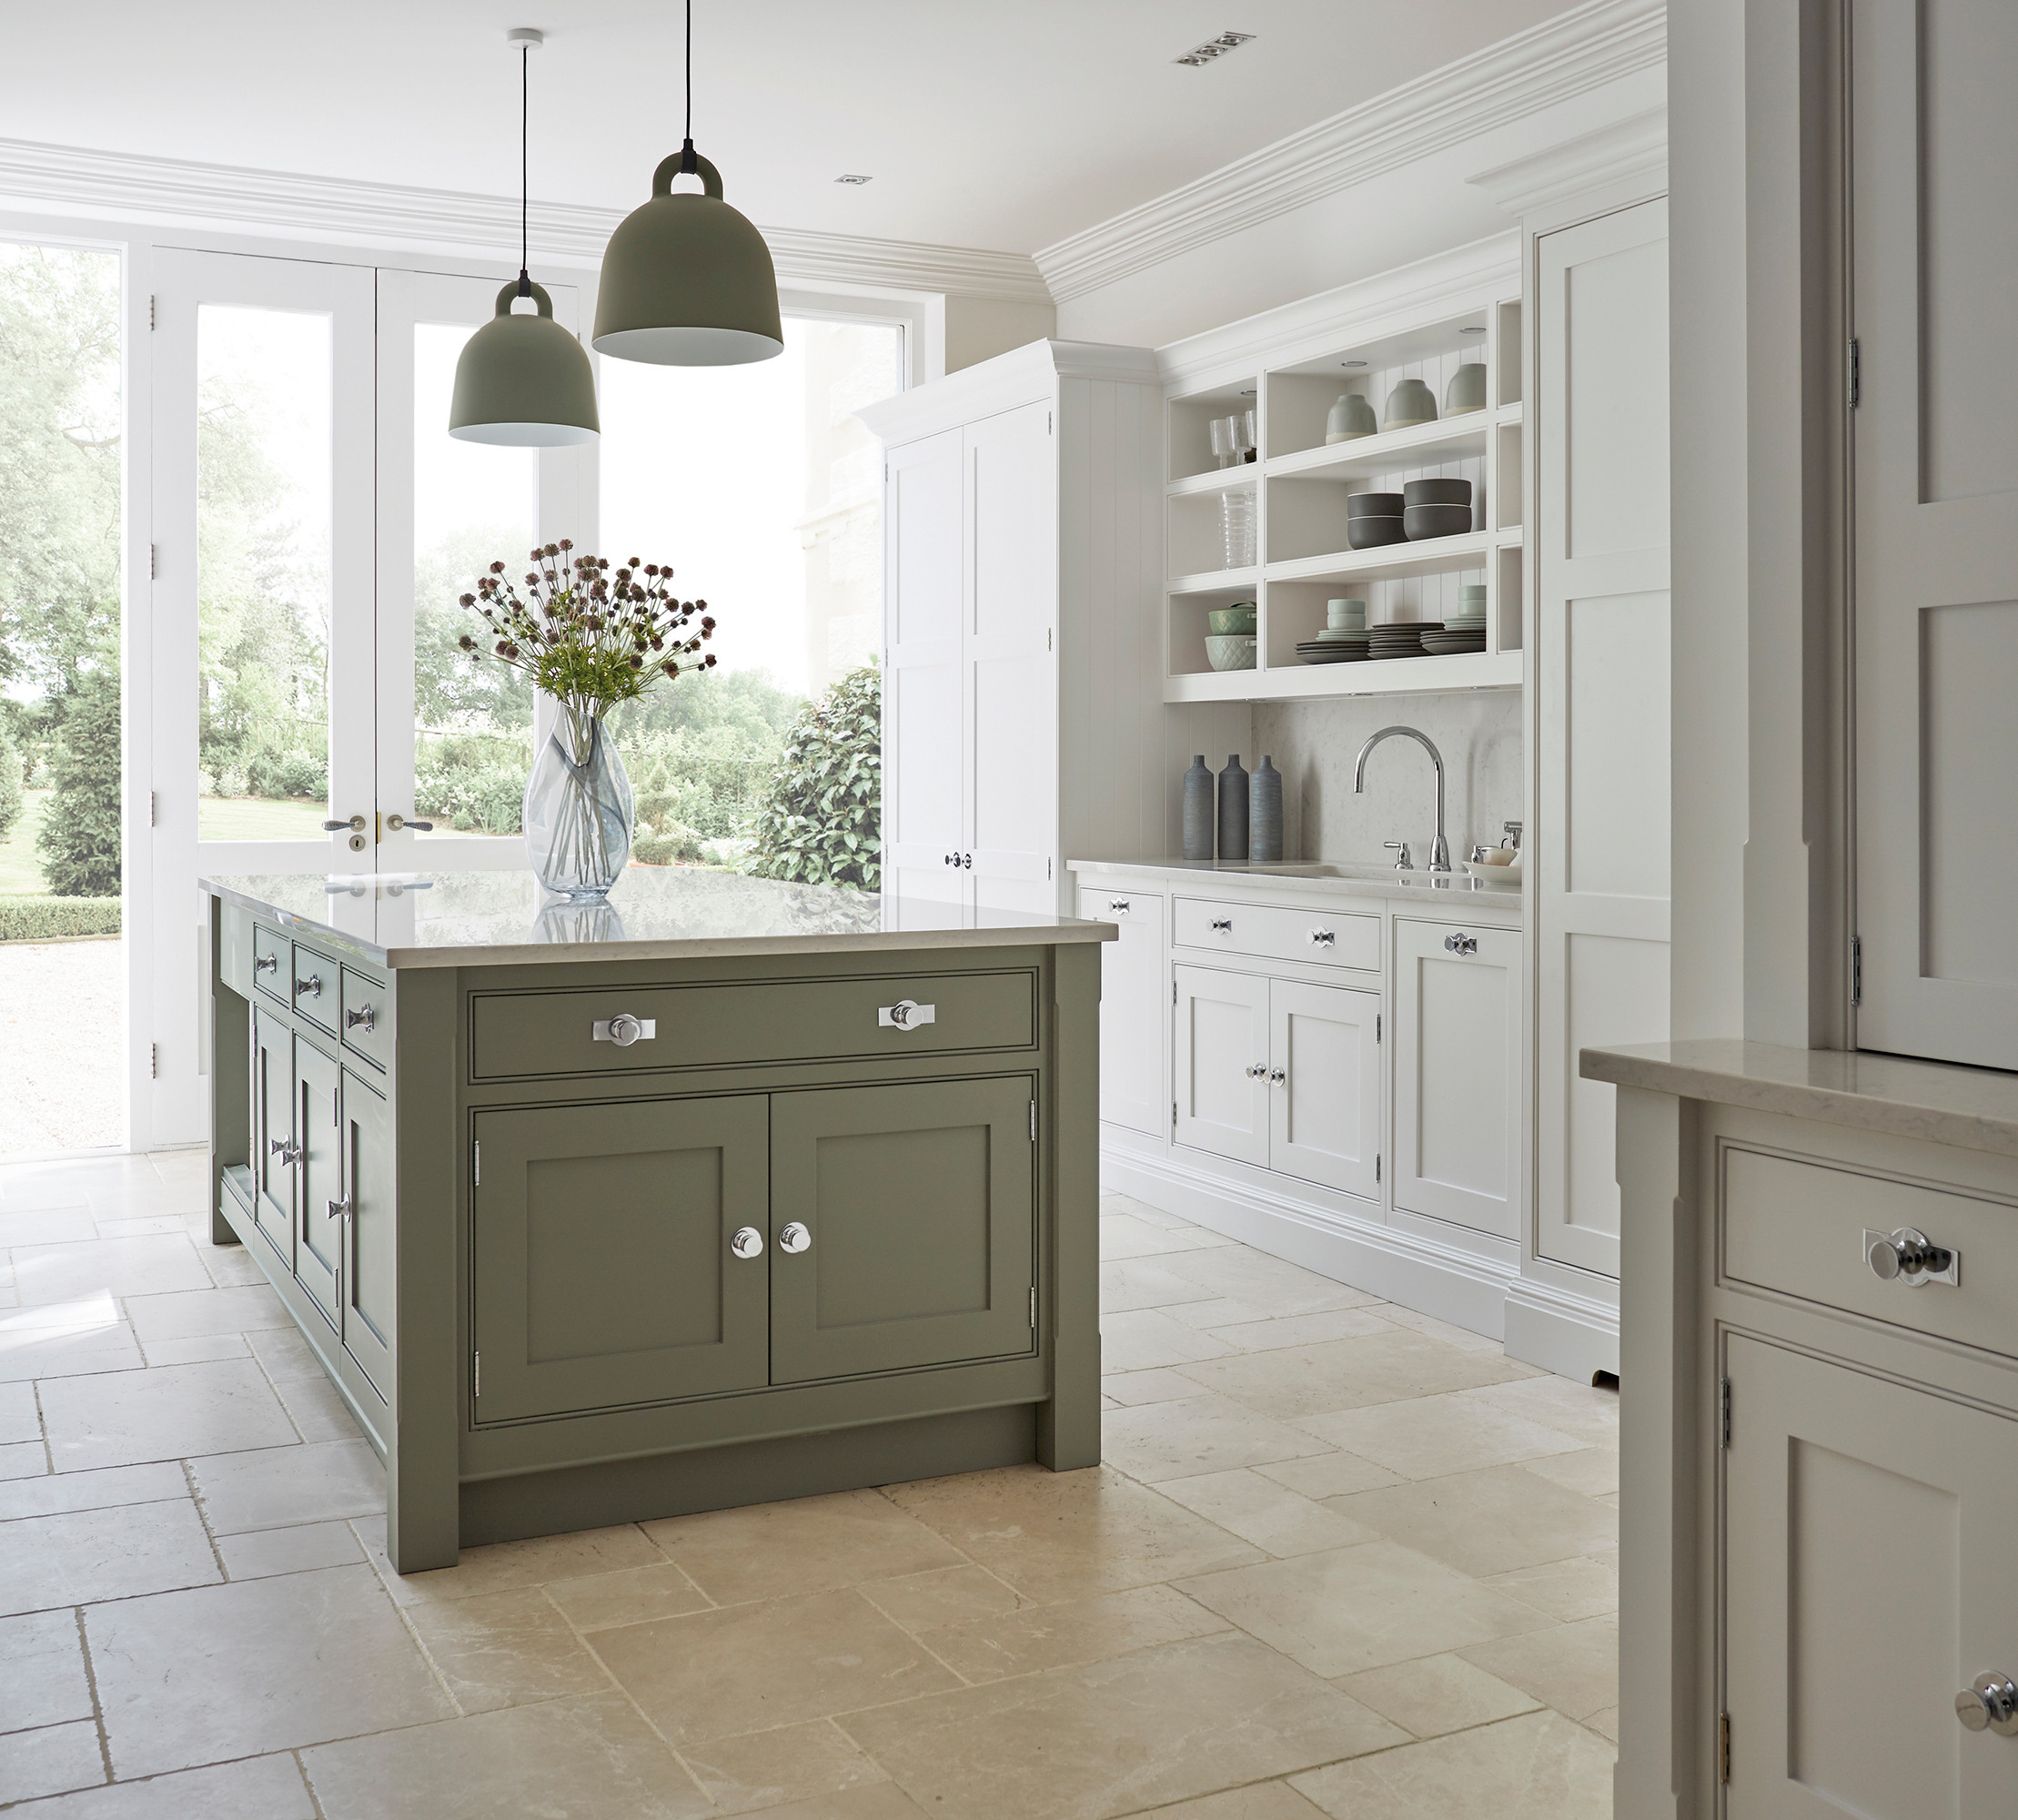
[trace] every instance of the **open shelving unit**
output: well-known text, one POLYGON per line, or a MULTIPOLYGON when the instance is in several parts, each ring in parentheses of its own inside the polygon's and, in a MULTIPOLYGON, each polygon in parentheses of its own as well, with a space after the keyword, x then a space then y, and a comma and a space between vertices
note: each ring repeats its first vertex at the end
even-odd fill
POLYGON ((1517 295, 1482 293, 1458 312, 1447 302, 1432 319, 1393 327, 1363 339, 1341 333, 1333 346, 1286 349, 1284 362, 1178 383, 1167 395, 1165 536, 1165 700, 1172 703, 1254 701, 1519 686, 1522 673, 1523 523, 1520 302, 1517 295), (1324 625, 1328 598, 1365 597, 1372 622, 1443 620, 1468 580, 1488 586, 1487 644, 1481 652, 1318 665, 1302 664, 1294 647, 1324 625), (1365 490, 1399 491, 1407 480, 1461 477, 1473 482, 1473 530, 1461 535, 1355 551, 1347 545, 1347 497, 1365 490), (1422 379, 1442 403, 1457 367, 1475 360, 1488 369, 1483 409, 1332 445, 1324 441, 1326 417, 1339 393, 1359 390, 1380 416, 1390 390, 1404 379, 1422 379), (1256 667, 1215 672, 1206 657, 1206 614, 1210 609, 1252 601, 1258 607, 1256 667), (1257 503, 1256 565, 1224 567, 1221 498, 1251 487, 1257 503), (1258 460, 1220 470, 1210 454, 1209 420, 1245 408, 1256 410, 1258 460))

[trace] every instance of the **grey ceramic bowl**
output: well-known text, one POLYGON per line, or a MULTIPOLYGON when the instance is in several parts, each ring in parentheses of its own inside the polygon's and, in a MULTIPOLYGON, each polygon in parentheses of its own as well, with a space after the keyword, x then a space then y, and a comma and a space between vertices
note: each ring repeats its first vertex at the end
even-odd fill
POLYGON ((1424 380, 1418 379, 1408 379, 1399 382, 1391 392, 1387 402, 1383 421, 1383 430, 1393 430, 1438 420, 1438 411, 1435 395, 1424 380))
POLYGON ((1446 391, 1445 416, 1463 414, 1482 409, 1487 402, 1487 369, 1482 363, 1469 362, 1459 365, 1455 370, 1446 391))
POLYGON ((1440 538, 1468 533, 1472 528, 1472 511, 1468 506, 1438 505, 1407 507, 1403 516, 1405 534, 1409 541, 1440 538))
POLYGON ((1403 511, 1406 501, 1402 493, 1393 492, 1364 491, 1348 495, 1347 500, 1348 519, 1397 516, 1403 511))
POLYGON ((1357 551, 1394 544, 1408 541, 1403 517, 1361 517, 1349 520, 1347 527, 1348 546, 1357 551))
POLYGON ((1472 482, 1462 479, 1419 479, 1406 482, 1403 490, 1404 508, 1435 505, 1463 506, 1468 509, 1472 503, 1472 482))

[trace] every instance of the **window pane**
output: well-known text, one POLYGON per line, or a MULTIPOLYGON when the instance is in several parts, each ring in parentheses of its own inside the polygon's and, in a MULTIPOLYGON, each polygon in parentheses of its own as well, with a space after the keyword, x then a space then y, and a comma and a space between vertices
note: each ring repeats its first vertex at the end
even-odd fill
POLYGON ((414 407, 415 688, 416 692, 415 814, 434 824, 436 837, 453 833, 516 835, 530 753, 533 690, 522 673, 499 663, 472 664, 457 645, 474 616, 457 603, 494 560, 503 560, 517 573, 538 535, 538 455, 533 449, 489 446, 459 440, 447 433, 456 363, 474 329, 467 325, 419 324, 415 329, 414 407))
POLYGON ((198 359, 199 840, 319 839, 329 792, 328 663, 332 500, 332 328, 327 314, 205 303, 197 312, 198 359))

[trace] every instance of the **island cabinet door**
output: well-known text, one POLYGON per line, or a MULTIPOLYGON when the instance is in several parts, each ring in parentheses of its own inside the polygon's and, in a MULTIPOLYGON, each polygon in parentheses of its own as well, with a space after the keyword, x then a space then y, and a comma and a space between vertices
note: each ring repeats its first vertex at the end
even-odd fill
POLYGON ((255 1186, 254 1223, 291 1275, 294 1267, 293 1213, 295 1197, 292 1036, 290 1026, 257 1009, 253 1020, 252 1079, 252 1171, 255 1186))
POLYGON ((339 1066, 311 1043, 298 1036, 295 1046, 295 1090, 297 1206, 295 1277, 333 1328, 338 1324, 338 1302, 336 1273, 343 1253, 343 1132, 339 1066))
POLYGON ((382 1092, 347 1067, 342 1079, 343 1253, 338 1281, 342 1343, 368 1381, 390 1401, 390 1347, 394 1329, 396 1165, 390 1109, 382 1092))
POLYGON ((772 1379, 782 1383, 1027 1353, 1034 1347, 1035 1167, 1034 1078, 1020 1077, 782 1093, 772 1097, 772 1379))
POLYGON ((476 1420, 486 1422, 600 1410, 759 1388, 768 1381, 768 1099, 751 1095, 600 1106, 505 1109, 477 1114, 472 1232, 472 1323, 476 1420))

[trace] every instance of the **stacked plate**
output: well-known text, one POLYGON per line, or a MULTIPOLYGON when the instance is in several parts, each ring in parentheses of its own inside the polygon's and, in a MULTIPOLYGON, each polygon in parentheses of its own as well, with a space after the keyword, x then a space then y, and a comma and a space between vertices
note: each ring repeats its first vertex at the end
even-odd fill
POLYGON ((1365 661, 1369 655, 1368 638, 1363 633, 1355 638, 1325 639, 1298 642, 1295 648, 1299 660, 1307 663, 1329 663, 1365 661))
POLYGON ((1413 657, 1424 654, 1423 626, 1418 622, 1408 622, 1377 625, 1371 628, 1369 655, 1375 659, 1413 657))
POLYGON ((1459 608, 1438 626, 1426 629, 1421 639, 1425 649, 1432 654, 1453 654, 1484 651, 1486 642, 1486 591, 1484 583, 1469 583, 1459 586, 1459 608))

